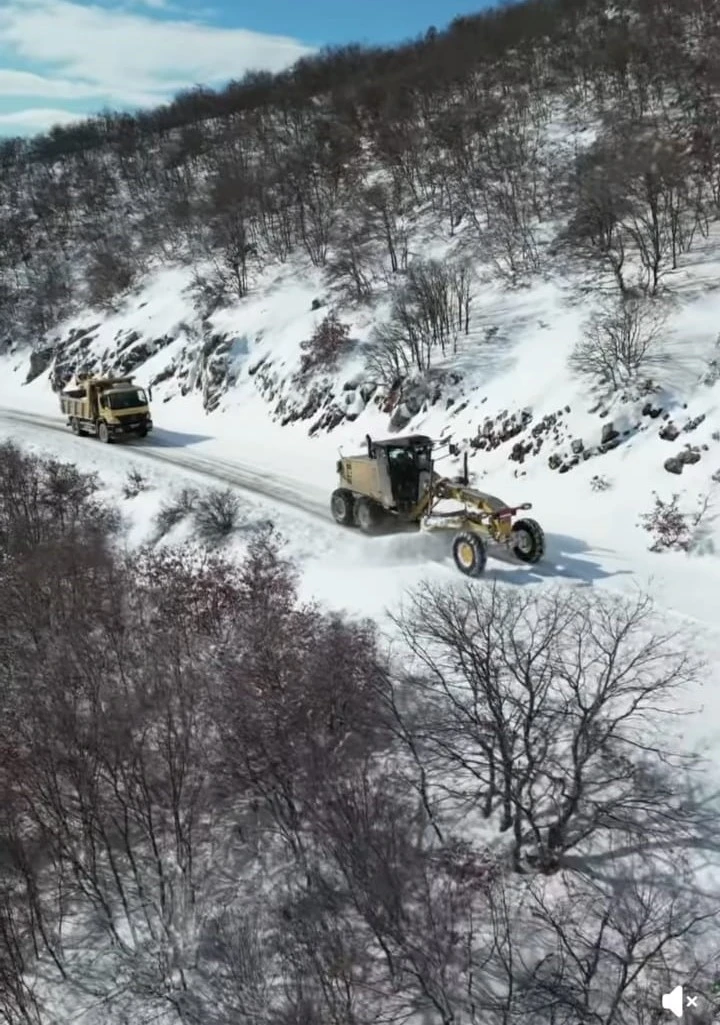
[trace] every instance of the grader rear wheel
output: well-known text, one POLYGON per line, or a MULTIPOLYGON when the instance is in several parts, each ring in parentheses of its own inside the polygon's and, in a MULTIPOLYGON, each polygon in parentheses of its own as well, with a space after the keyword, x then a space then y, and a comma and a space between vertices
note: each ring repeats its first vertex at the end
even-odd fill
POLYGON ((347 489, 342 488, 334 491, 331 497, 331 512, 335 522, 343 526, 352 526, 354 522, 354 497, 351 491, 347 489))
POLYGON ((460 572, 469 577, 477 577, 481 576, 485 568, 487 560, 487 547, 484 540, 479 535, 469 532, 460 532, 453 540, 452 550, 455 563, 460 572))
POLYGON ((385 520, 387 515, 383 507, 378 503, 368 498, 362 497, 357 500, 355 504, 355 521, 362 532, 368 534, 373 534, 378 532, 381 528, 385 520))
POLYGON ((509 544, 510 550, 518 560, 527 564, 536 564, 542 559, 545 553, 545 537, 543 529, 537 521, 533 519, 527 518, 518 520, 513 524, 509 544))

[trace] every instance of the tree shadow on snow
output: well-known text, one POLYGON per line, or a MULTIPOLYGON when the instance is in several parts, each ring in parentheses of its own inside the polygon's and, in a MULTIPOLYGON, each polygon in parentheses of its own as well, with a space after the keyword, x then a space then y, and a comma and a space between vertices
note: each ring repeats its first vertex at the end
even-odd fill
POLYGON ((547 533, 546 538, 546 554, 541 563, 534 565, 527 565, 520 563, 501 549, 492 548, 489 554, 490 560, 508 564, 509 569, 497 569, 488 565, 488 575, 501 582, 512 584, 525 584, 551 581, 555 579, 566 579, 589 584, 621 575, 633 574, 631 569, 609 570, 593 559, 586 556, 591 552, 602 553, 611 550, 598 548, 593 549, 577 538, 567 535, 547 533))

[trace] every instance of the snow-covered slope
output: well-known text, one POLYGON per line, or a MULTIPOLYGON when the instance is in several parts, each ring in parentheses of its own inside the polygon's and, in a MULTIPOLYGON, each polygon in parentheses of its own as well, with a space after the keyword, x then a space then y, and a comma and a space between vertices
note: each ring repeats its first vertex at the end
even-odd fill
MULTIPOLYGON (((698 254, 691 254, 671 281, 674 299, 664 333, 672 359, 654 375, 656 387, 597 394, 568 371, 568 358, 598 297, 575 281, 558 279, 511 292, 488 283, 477 287, 469 332, 427 385, 410 384, 400 396, 390 394, 367 374, 363 350, 384 310, 338 310, 339 319, 348 324, 353 345, 335 373, 298 378, 302 345, 327 313, 328 292, 318 274, 302 267, 263 279, 248 298, 198 326, 187 294, 188 274, 180 269, 160 270, 114 315, 103 319, 87 310, 56 329, 46 355, 20 352, 5 356, 0 387, 1 406, 60 419, 52 377, 80 367, 129 369, 153 389, 154 419, 159 429, 143 448, 177 460, 220 459, 273 479, 283 478, 290 489, 289 500, 318 510, 332 490, 337 449, 360 450, 367 432, 376 437, 399 432, 420 432, 451 442, 448 469, 468 450, 474 479, 510 502, 530 501, 549 532, 575 539, 574 545, 601 546, 648 564, 647 551, 653 540, 639 520, 652 509, 654 491, 666 502, 678 492, 680 507, 692 515, 700 501, 708 500, 694 548, 706 553, 673 560, 713 576, 715 474, 720 468, 720 386, 713 371, 720 296, 708 288, 720 270, 720 263, 698 264, 698 254), (701 273, 707 289, 698 288, 701 273)), ((668 555, 649 559, 655 567, 667 562, 668 555)))
POLYGON ((480 485, 514 503, 528 501, 550 536, 546 564, 530 570, 491 559, 490 575, 513 584, 558 580, 620 589, 650 588, 666 608, 705 625, 709 650, 714 651, 715 599, 720 583, 720 529, 715 518, 716 478, 720 465, 720 388, 713 368, 720 296, 712 287, 720 269, 710 253, 689 255, 671 283, 674 299, 665 329, 665 348, 673 358, 655 374, 656 386, 599 394, 569 373, 568 358, 599 295, 572 278, 537 282, 515 292, 487 283, 477 288, 469 332, 458 340, 458 349, 423 389, 415 383, 398 398, 373 381, 365 368, 364 348, 384 309, 337 309, 339 319, 348 324, 353 345, 334 373, 305 380, 298 376, 304 342, 328 312, 329 292, 317 271, 298 266, 260 280, 248 298, 199 325, 186 292, 188 274, 181 269, 158 270, 116 315, 103 318, 87 310, 57 328, 36 353, 12 352, 3 358, 0 392, 4 431, 50 447, 79 462, 119 474, 132 465, 146 465, 157 480, 214 478, 256 492, 255 499, 292 539, 295 553, 303 559, 305 588, 323 599, 375 616, 399 601, 405 589, 429 573, 454 574, 445 540, 412 535, 368 540, 333 526, 326 512, 338 450, 360 450, 367 432, 376 437, 401 432, 421 432, 452 443, 444 465, 452 473, 466 450, 472 475, 480 485), (156 432, 144 442, 101 449, 96 441, 71 438, 59 414, 52 378, 79 366, 130 369, 152 389, 156 432), (676 502, 690 524, 690 551, 649 552, 656 536, 643 527, 642 517, 653 509, 655 492, 663 503, 676 502), (678 465, 666 462, 685 453, 678 465))

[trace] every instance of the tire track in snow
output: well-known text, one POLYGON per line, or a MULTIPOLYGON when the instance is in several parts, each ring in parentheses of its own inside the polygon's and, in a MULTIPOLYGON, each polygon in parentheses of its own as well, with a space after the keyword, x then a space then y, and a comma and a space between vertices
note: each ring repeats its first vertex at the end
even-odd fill
MULTIPOLYGON (((300 511, 327 524, 333 523, 328 506, 328 500, 319 490, 303 487, 303 483, 290 477, 283 477, 273 473, 259 473, 257 468, 218 458, 187 455, 184 451, 168 446, 153 447, 152 443, 140 446, 119 444, 113 447, 113 452, 123 453, 129 459, 137 458, 169 465, 217 481, 233 485, 250 493, 276 501, 296 511, 300 511)), ((28 414, 12 409, 0 409, 0 420, 25 426, 41 431, 61 433, 69 439, 76 440, 64 423, 55 418, 38 414, 28 414)), ((90 445, 94 439, 87 435, 85 439, 90 445)), ((162 431, 158 431, 158 436, 162 438, 162 431)))

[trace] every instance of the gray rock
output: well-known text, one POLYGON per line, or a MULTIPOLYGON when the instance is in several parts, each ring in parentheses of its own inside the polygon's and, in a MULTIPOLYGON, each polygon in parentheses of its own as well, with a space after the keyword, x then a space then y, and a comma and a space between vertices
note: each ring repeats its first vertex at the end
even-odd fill
POLYGON ((51 347, 34 350, 30 355, 29 368, 25 383, 29 383, 34 380, 47 370, 51 363, 54 355, 54 349, 51 347))
POLYGON ((699 425, 703 423, 706 418, 706 414, 703 413, 694 418, 690 420, 684 425, 683 430, 684 432, 688 433, 696 429, 699 425))
POLYGON ((605 445, 613 441, 620 436, 619 432, 615 429, 613 421, 610 421, 603 426, 601 434, 601 444, 605 445))
POLYGON ((669 457, 664 463, 664 468, 667 472, 679 475, 682 473, 683 465, 683 461, 677 457, 669 457))
POLYGON ((584 444, 582 438, 576 438, 571 443, 571 449, 574 454, 581 454, 584 450, 584 444))
POLYGON ((671 420, 660 429, 659 434, 660 438, 671 442, 676 440, 680 433, 680 431, 671 420))

